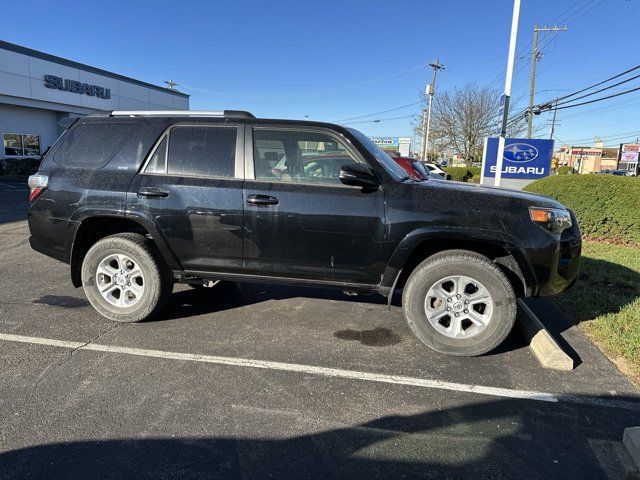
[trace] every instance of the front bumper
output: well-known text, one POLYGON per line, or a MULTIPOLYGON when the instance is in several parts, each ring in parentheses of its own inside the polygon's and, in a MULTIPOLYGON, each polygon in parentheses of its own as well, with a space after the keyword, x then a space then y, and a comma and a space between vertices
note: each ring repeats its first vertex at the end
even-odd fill
POLYGON ((574 214, 571 211, 572 227, 563 232, 559 241, 554 244, 551 264, 546 271, 546 275, 538 275, 538 296, 556 295, 566 290, 575 284, 579 274, 581 251, 582 244, 580 230, 574 214))

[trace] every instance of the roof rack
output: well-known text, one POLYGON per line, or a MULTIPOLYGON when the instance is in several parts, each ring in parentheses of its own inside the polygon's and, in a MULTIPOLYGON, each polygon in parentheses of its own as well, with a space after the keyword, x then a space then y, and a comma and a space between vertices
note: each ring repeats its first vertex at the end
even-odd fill
POLYGON ((203 110, 199 111, 195 110, 151 110, 147 111, 112 111, 110 116, 150 116, 191 117, 223 117, 246 118, 256 118, 254 115, 246 111, 234 110, 217 110, 211 111, 203 110))

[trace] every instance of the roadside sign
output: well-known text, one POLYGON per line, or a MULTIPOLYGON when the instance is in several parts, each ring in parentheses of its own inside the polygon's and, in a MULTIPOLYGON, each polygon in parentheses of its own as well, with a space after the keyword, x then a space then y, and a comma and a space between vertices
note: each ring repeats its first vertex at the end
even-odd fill
POLYGON ((371 141, 375 144, 384 149, 390 149, 394 148, 397 149, 398 145, 399 137, 370 137, 371 141))
MULTIPOLYGON (((545 177, 549 175, 554 141, 546 139, 532 139, 506 138, 505 142, 502 171, 502 178, 531 180, 545 177)), ((492 137, 486 140, 483 163, 484 167, 483 177, 495 177, 496 171, 498 144, 498 138, 492 137)))
POLYGON ((407 157, 410 155, 411 145, 411 138, 409 137, 399 137, 398 142, 398 150, 401 156, 407 157))
POLYGON ((629 151, 631 152, 625 152, 621 153, 621 161, 630 162, 637 162, 639 157, 639 153, 637 152, 629 151))

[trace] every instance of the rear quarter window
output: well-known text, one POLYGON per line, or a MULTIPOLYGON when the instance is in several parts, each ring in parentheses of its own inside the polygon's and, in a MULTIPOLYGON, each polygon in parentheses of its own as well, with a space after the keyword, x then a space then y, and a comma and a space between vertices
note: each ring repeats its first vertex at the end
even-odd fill
POLYGON ((54 161, 60 165, 73 168, 102 168, 111 160, 127 137, 139 134, 139 125, 128 123, 104 122, 105 123, 94 122, 79 125, 69 133, 63 143, 55 153, 54 161))

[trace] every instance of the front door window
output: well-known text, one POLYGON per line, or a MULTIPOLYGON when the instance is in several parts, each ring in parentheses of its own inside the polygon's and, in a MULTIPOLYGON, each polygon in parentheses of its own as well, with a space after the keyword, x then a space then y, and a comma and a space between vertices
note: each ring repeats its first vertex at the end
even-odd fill
POLYGON ((261 181, 330 184, 340 184, 339 176, 342 166, 347 164, 358 163, 350 151, 337 139, 332 135, 312 131, 296 130, 254 129, 254 158, 256 179, 261 181))

